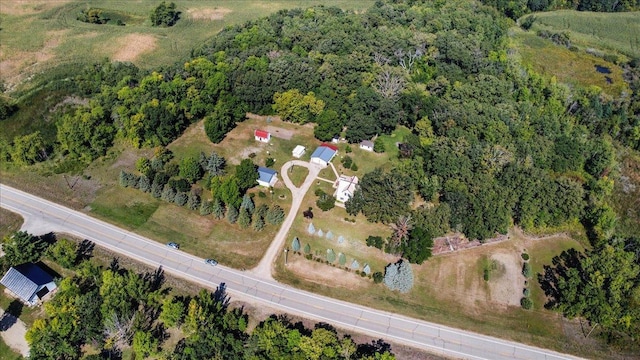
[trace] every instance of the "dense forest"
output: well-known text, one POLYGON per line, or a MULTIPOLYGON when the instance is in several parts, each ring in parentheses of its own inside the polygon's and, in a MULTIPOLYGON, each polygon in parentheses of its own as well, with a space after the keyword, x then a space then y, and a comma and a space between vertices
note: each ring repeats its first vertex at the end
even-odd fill
POLYGON ((547 11, 563 9, 569 9, 581 11, 606 12, 614 12, 635 11, 640 10, 640 1, 636 0, 579 0, 575 1, 557 0, 518 0, 514 1, 500 0, 482 0, 483 3, 494 7, 512 19, 517 19, 523 15, 531 12, 542 11, 547 11))
MULTIPOLYGON (((514 24, 499 11, 506 11, 502 3, 486 2, 496 8, 470 0, 442 1, 379 1, 366 12, 357 14, 327 7, 287 10, 238 26, 228 27, 207 43, 193 50, 192 61, 146 73, 129 64, 101 63, 83 70, 74 80, 75 92, 91 100, 87 106, 59 110, 57 140, 48 144, 37 132, 0 144, 0 156, 22 166, 49 159, 90 161, 103 155, 117 138, 138 147, 163 146, 180 136, 189 124, 204 118, 206 132, 211 141, 218 142, 249 112, 281 115, 283 119, 298 123, 315 122, 315 136, 322 141, 342 134, 351 144, 389 133, 401 125, 413 132, 403 140, 403 150, 398 160, 363 177, 360 188, 346 206, 349 214, 363 213, 372 222, 392 223, 409 214, 418 228, 435 237, 454 230, 481 241, 508 230, 514 224, 527 230, 575 223, 584 225, 593 248, 587 256, 573 256, 574 261, 558 262, 543 278, 556 307, 569 316, 584 316, 613 333, 637 338, 640 315, 639 238, 618 238, 615 233, 615 213, 609 203, 615 177, 617 149, 640 150, 640 63, 637 59, 623 65, 628 73, 629 95, 613 99, 596 88, 568 88, 521 65, 508 48, 507 29, 514 24), (592 279, 589 270, 607 268, 607 279, 592 279), (421 199, 429 206, 412 207, 415 200, 421 199), (580 286, 598 281, 599 286, 580 286)), ((624 10, 639 5, 627 1, 602 10, 624 10)), ((539 6, 592 8, 586 1, 568 4, 539 6)), ((521 13, 538 7, 530 1, 519 4, 521 13)), ((400 240, 396 250, 408 249, 409 236, 400 240)))

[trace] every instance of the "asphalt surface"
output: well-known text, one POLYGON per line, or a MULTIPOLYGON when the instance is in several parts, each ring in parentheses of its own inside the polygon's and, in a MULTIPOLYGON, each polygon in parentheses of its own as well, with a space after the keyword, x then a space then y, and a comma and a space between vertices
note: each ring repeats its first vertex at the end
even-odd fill
POLYGON ((155 267, 162 266, 165 271, 208 288, 214 288, 223 282, 230 296, 240 299, 248 299, 293 314, 330 323, 338 327, 401 343, 434 353, 455 358, 476 359, 544 359, 548 360, 577 359, 572 356, 443 326, 345 302, 303 291, 268 280, 264 280, 252 273, 234 270, 219 265, 215 267, 205 264, 203 259, 166 246, 81 213, 7 186, 0 183, 0 206, 24 216, 25 222, 22 228, 33 233, 66 232, 91 241, 100 246, 155 267))

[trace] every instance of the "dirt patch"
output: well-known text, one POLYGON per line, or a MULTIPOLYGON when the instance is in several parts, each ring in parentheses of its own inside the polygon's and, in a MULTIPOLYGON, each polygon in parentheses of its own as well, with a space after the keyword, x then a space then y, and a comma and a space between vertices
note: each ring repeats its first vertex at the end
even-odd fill
POLYGON ((206 20, 210 21, 221 20, 228 14, 232 12, 232 9, 222 8, 203 8, 199 9, 189 9, 185 12, 194 20, 206 20))
POLYGON ((10 1, 2 1, 2 5, 0 7, 0 13, 15 16, 19 16, 39 13, 65 4, 72 0, 58 0, 54 1, 48 0, 12 0, 10 1))
POLYGON ((308 260, 300 256, 290 256, 289 259, 287 269, 295 273, 300 277, 308 281, 325 286, 332 287, 339 287, 352 290, 361 287, 363 281, 368 281, 353 273, 328 265, 314 261, 308 260))
POLYGON ((133 62, 140 56, 145 53, 149 52, 156 48, 157 39, 153 35, 137 34, 129 34, 117 40, 117 49, 111 58, 116 61, 129 62, 133 62))
POLYGON ((494 270, 494 275, 488 283, 490 291, 489 298, 492 303, 502 304, 508 306, 520 306, 521 291, 523 287, 524 278, 521 274, 521 262, 518 256, 511 253, 501 252, 496 252, 489 258, 496 263, 498 269, 494 270))
POLYGON ((294 131, 281 128, 273 126, 267 126, 265 130, 271 133, 272 136, 278 138, 285 140, 290 140, 293 136, 294 135, 294 131))

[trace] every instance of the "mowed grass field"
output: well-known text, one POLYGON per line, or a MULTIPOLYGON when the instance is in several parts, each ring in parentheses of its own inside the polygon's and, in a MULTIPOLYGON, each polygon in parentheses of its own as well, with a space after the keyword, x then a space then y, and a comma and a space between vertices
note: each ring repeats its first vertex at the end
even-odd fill
POLYGON ((104 59, 132 62, 142 68, 150 69, 188 59, 191 49, 198 46, 227 26, 266 16, 281 9, 304 8, 320 4, 339 7, 345 9, 363 11, 373 4, 373 0, 283 0, 275 1, 253 0, 185 0, 175 1, 181 19, 171 28, 151 27, 148 14, 161 2, 153 0, 94 0, 90 2, 75 0, 6 0, 0 7, 0 78, 10 90, 33 75, 63 64, 78 64, 94 62, 104 59), (104 14, 113 20, 121 20, 125 25, 106 24, 100 25, 85 23, 77 20, 77 14, 88 7, 103 9, 104 14))
POLYGON ((529 16, 535 16, 535 21, 532 30, 545 30, 566 32, 573 43, 582 48, 589 47, 624 54, 630 57, 640 57, 640 12, 630 12, 608 13, 565 10, 537 13, 529 16))
POLYGON ((571 51, 565 47, 556 45, 549 40, 541 38, 531 31, 526 32, 519 28, 511 28, 511 41, 522 63, 527 66, 531 66, 535 71, 550 77, 555 77, 558 82, 574 86, 588 87, 595 86, 600 88, 606 93, 612 96, 617 97, 628 90, 628 84, 624 81, 622 68, 615 64, 593 55, 588 54, 582 50, 576 51, 571 51), (597 67, 607 68, 611 73, 605 74, 596 71, 597 67))

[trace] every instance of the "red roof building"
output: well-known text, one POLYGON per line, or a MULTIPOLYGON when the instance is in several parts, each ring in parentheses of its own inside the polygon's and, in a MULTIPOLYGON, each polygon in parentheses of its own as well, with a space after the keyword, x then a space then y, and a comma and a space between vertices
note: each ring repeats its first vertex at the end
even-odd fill
POLYGON ((256 129, 254 132, 254 137, 256 141, 265 142, 269 142, 271 137, 270 133, 266 131, 256 129))

